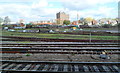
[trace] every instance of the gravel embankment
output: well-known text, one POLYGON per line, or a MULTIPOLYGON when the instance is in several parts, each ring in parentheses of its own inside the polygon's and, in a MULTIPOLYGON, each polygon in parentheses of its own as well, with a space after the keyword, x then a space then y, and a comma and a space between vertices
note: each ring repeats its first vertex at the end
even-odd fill
POLYGON ((85 54, 29 54, 28 56, 25 54, 3 54, 2 57, 3 60, 17 60, 32 61, 72 61, 77 62, 75 61, 80 62, 120 62, 120 58, 118 54, 108 55, 110 58, 109 60, 104 60, 99 58, 99 55, 95 55, 85 54))

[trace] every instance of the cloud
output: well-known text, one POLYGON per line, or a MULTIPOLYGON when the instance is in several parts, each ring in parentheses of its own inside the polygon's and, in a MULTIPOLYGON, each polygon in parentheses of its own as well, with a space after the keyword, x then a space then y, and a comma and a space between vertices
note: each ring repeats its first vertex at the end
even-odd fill
POLYGON ((83 0, 85 1, 81 0, 71 0, 73 1, 69 0, 62 0, 62 3, 64 8, 67 13, 69 13, 71 18, 69 19, 73 20, 77 20, 77 14, 79 14, 79 17, 85 17, 100 18, 116 18, 118 15, 117 5, 119 0, 83 0), (112 4, 116 4, 116 6, 112 6, 112 4))
MULTIPOLYGON (((6 2, 10 3, 17 2, 34 2, 36 0, 0 0, 0 2, 6 2)), ((38 1, 39 0, 37 0, 37 1, 38 1)))
POLYGON ((17 3, 19 4, 13 3, 7 4, 9 3, 5 4, 1 4, 0 9, 1 13, 0 11, 0 16, 3 17, 8 16, 14 21, 18 21, 19 19, 23 19, 27 21, 42 20, 40 19, 45 20, 52 18, 50 19, 55 19, 56 12, 60 11, 61 8, 50 8, 48 7, 53 7, 53 4, 47 2, 49 1, 46 0, 41 0, 34 2, 30 4, 21 4, 17 3))
POLYGON ((101 6, 102 7, 99 7, 96 9, 84 10, 80 11, 72 10, 68 10, 67 13, 69 13, 71 21, 72 20, 77 20, 77 13, 79 15, 79 19, 83 17, 86 18, 87 17, 91 17, 95 19, 106 18, 116 18, 118 15, 117 10, 114 10, 117 8, 113 8, 101 6))
POLYGON ((48 6, 48 2, 45 0, 41 0, 38 2, 36 2, 32 4, 32 8, 38 8, 41 7, 39 8, 44 7, 48 6))
POLYGON ((81 0, 62 0, 63 6, 63 7, 67 8, 71 10, 80 10, 91 9, 99 6, 100 5, 104 5, 110 3, 115 3, 116 2, 117 4, 118 0, 83 0, 85 1, 81 0))
POLYGON ((8 17, 10 17, 12 21, 19 21, 19 19, 24 19, 26 21, 33 21, 44 20, 55 19, 56 17, 56 13, 60 11, 63 11, 70 15, 70 19, 72 20, 76 20, 77 18, 77 13, 79 13, 79 16, 82 17, 91 17, 95 18, 106 17, 117 17, 117 12, 116 8, 109 6, 108 8, 107 4, 112 3, 117 3, 118 0, 83 0, 85 1, 81 0, 0 0, 0 5, 1 3, 0 10, 0 17, 10 16, 8 17))
POLYGON ((5 4, 1 5, 0 10, 0 16, 5 17, 6 16, 10 16, 12 18, 16 19, 20 17, 20 16, 23 17, 21 16, 26 16, 30 10, 29 6, 25 5, 12 4, 8 4, 4 5, 5 4), (26 12, 26 10, 27 10, 27 11, 26 12))

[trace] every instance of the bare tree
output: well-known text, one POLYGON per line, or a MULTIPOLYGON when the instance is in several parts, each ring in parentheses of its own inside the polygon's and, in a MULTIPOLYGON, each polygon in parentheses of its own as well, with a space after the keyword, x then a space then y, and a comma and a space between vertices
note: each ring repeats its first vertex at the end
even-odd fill
POLYGON ((3 21, 3 20, 0 16, 0 25, 3 21))
POLYGON ((9 24, 10 23, 10 19, 7 15, 4 19, 4 24, 9 24))

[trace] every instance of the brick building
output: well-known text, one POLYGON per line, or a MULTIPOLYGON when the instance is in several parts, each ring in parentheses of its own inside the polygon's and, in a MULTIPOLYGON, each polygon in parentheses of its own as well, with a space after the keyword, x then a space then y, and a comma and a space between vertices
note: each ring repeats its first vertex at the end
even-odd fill
POLYGON ((56 14, 56 20, 57 24, 63 24, 64 19, 65 20, 69 20, 69 15, 64 12, 60 12, 56 14))

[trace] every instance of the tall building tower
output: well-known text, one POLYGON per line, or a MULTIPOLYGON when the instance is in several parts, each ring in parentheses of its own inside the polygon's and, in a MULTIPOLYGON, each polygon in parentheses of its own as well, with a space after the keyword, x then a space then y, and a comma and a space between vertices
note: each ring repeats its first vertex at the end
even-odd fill
POLYGON ((69 20, 69 15, 64 12, 60 12, 56 14, 57 24, 63 24, 64 19, 65 20, 69 20))

